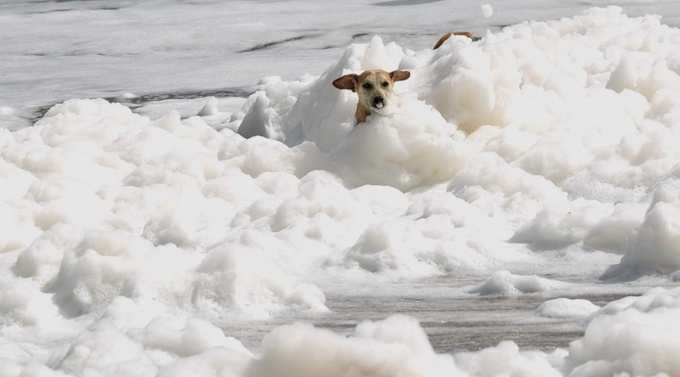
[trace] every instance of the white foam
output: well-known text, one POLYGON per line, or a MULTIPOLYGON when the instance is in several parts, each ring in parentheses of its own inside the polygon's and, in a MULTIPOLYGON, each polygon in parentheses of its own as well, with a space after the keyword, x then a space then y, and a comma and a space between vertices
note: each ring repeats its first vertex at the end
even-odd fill
POLYGON ((680 206, 677 201, 680 197, 680 180, 672 177, 661 184, 654 193, 654 197, 644 217, 644 221, 635 229, 625 254, 619 265, 614 266, 606 273, 605 277, 637 276, 641 274, 656 273, 670 273, 680 269, 680 224, 677 219, 680 215, 680 206))
POLYGON ((383 321, 375 322, 363 322, 357 327, 352 337, 345 337, 304 324, 291 325, 278 328, 265 338, 261 357, 249 365, 244 375, 250 377, 263 377, 275 374, 284 377, 308 377, 321 375, 335 377, 351 375, 368 376, 465 376, 456 366, 451 355, 435 354, 425 334, 415 319, 402 316, 393 316, 383 321))
MULTIPOLYGON (((236 377, 266 373, 271 368, 317 374, 334 373, 428 375, 493 375, 505 370, 519 374, 588 376, 627 373, 633 375, 680 374, 669 350, 677 349, 675 294, 652 294, 630 308, 627 299, 596 312, 584 338, 555 354, 521 351, 513 342, 456 358, 434 354, 414 320, 401 318, 361 326, 350 339, 301 324, 274 331, 257 360, 216 326, 236 320, 323 314, 330 307, 324 291, 350 292, 370 282, 378 292, 392 282, 434 277, 491 276, 475 293, 512 296, 582 287, 558 280, 591 280, 624 255, 605 277, 636 278, 643 274, 671 274, 678 269, 678 179, 680 114, 677 109, 678 30, 661 24, 657 17, 628 18, 617 8, 601 8, 568 19, 512 25, 477 42, 454 37, 438 50, 413 51, 375 37, 367 44, 352 45, 323 75, 290 81, 274 77, 264 79, 251 99, 229 103, 228 112, 213 100, 201 117, 205 99, 159 117, 134 113, 124 106, 101 100, 71 100, 55 106, 32 127, 14 131, 0 130, 0 228, 12 231, 0 232, 0 327, 0 370, 7 375, 46 373, 43 366, 71 375, 139 374, 186 375, 192 371, 236 377), (397 93, 384 115, 371 115, 365 124, 353 126, 355 94, 335 90, 329 83, 339 75, 374 67, 410 70, 413 77, 397 84, 397 93), (322 362, 309 364, 305 352, 316 346, 322 362)), ((571 302, 557 314, 575 310, 571 302)))
POLYGON ((639 298, 630 297, 616 301, 605 306, 599 315, 594 318, 589 325, 583 338, 571 343, 569 350, 569 355, 566 360, 566 370, 571 371, 570 376, 585 376, 626 374, 635 376, 644 375, 662 375, 673 376, 680 373, 680 363, 674 355, 679 346, 680 326, 673 319, 680 314, 678 307, 678 290, 666 291, 662 289, 652 291, 639 298))
POLYGON ((568 284, 533 275, 529 276, 516 275, 506 271, 496 271, 493 275, 480 285, 469 292, 484 295, 493 295, 512 296, 529 293, 535 293, 546 292, 552 289, 563 287, 568 284))
POLYGON ((601 308, 587 300, 577 299, 557 298, 542 303, 537 309, 537 314, 541 316, 553 318, 586 318, 599 310, 601 308))

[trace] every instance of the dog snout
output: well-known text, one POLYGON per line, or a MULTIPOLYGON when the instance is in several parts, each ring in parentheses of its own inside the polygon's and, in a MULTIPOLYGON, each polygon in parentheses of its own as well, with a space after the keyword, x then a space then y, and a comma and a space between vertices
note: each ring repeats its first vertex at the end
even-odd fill
POLYGON ((380 109, 384 107, 385 105, 385 101, 383 97, 381 96, 377 96, 373 98, 372 106, 377 109, 380 109))

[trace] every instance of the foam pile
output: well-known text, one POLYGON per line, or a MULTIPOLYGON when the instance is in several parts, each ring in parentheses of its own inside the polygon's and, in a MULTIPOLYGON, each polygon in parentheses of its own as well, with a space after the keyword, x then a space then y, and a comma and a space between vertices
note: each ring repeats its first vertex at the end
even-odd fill
MULTIPOLYGON (((230 224, 238 214, 259 199, 276 194, 283 201, 287 189, 298 192, 297 178, 284 170, 294 170, 292 162, 275 161, 287 167, 273 176, 265 173, 268 162, 242 156, 234 159, 223 148, 230 143, 198 118, 183 124, 175 113, 156 121, 130 113, 127 108, 100 100, 70 101, 55 107, 36 125, 7 136, 2 153, 9 190, 5 191, 3 215, 16 231, 3 234, 2 246, 8 261, 14 257, 10 275, 35 283, 35 288, 54 295, 54 303, 63 315, 71 317, 103 310, 118 296, 132 297, 140 302, 163 303, 174 306, 217 304, 221 309, 233 307, 263 311, 262 305, 296 304, 325 311, 323 294, 313 286, 295 283, 289 274, 282 273, 274 261, 268 259, 246 233, 229 241, 230 224), (246 174, 244 169, 259 177, 259 181, 246 174), (227 154, 220 163, 219 153, 227 154)), ((268 207, 261 205, 239 215, 242 222, 268 207)))
MULTIPOLYGON (((453 37, 437 51, 409 51, 375 37, 369 44, 350 47, 340 61, 317 79, 287 82, 272 77, 253 98, 266 98, 269 105, 257 111, 276 114, 266 126, 277 130, 274 136, 291 146, 310 140, 320 148, 322 154, 337 151, 332 161, 352 160, 337 168, 348 184, 374 183, 409 189, 448 180, 448 190, 460 198, 506 217, 512 241, 528 245, 533 250, 556 250, 574 245, 617 254, 629 254, 631 248, 669 254, 673 246, 656 247, 655 242, 671 234, 651 234, 635 241, 632 235, 644 232, 654 218, 671 216, 663 204, 648 217, 644 214, 659 183, 673 179, 670 174, 680 163, 677 147, 679 118, 674 93, 680 86, 680 76, 673 69, 680 61, 674 52, 679 31, 662 24, 657 17, 628 18, 617 7, 590 9, 583 16, 557 21, 520 24, 489 35, 476 44, 464 37, 453 37), (340 75, 374 68, 411 70, 411 79, 397 84, 397 91, 408 100, 394 119, 370 116, 367 125, 351 129, 356 94, 333 89, 329 83, 340 75), (416 130, 431 142, 421 145, 414 133, 406 130, 416 130), (432 127, 439 128, 440 135, 432 134, 432 127), (412 165, 419 168, 414 177, 412 165)), ((678 266, 666 257, 624 258, 625 266, 637 265, 640 273, 663 272, 678 266)), ((614 275, 629 277, 631 268, 621 268, 614 275)), ((252 105, 245 112, 254 112, 258 106, 252 105)))
POLYGON ((600 307, 587 300, 579 299, 556 298, 545 302, 537 308, 537 314, 544 317, 557 318, 586 318, 598 311, 600 307))
POLYGON ((383 321, 375 322, 364 322, 357 326, 353 337, 343 337, 326 330, 317 329, 309 325, 301 324, 286 326, 276 329, 264 339, 262 356, 249 365, 244 376, 250 377, 264 377, 276 374, 285 377, 325 375, 331 377, 338 377, 350 375, 363 376, 465 376, 458 370, 451 355, 441 355, 434 352, 424 331, 414 319, 403 316, 393 316, 383 321))
POLYGON ((550 290, 568 285, 562 282, 540 277, 535 275, 529 276, 516 275, 504 270, 495 272, 492 276, 481 284, 470 291, 472 293, 476 293, 480 295, 490 295, 513 296, 525 293, 537 293, 550 291, 550 290))
MULTIPOLYGON (((478 293, 514 295, 546 291, 563 285, 536 275, 549 270, 559 277, 591 281, 601 275, 613 279, 634 279, 646 274, 659 274, 667 281, 677 278, 680 267, 680 192, 676 167, 680 165, 680 74, 680 30, 663 25, 657 16, 629 18, 617 8, 604 8, 556 21, 523 23, 486 35, 480 43, 454 36, 438 50, 411 51, 376 37, 367 45, 351 45, 341 59, 320 76, 291 81, 268 77, 239 114, 217 115, 214 102, 187 119, 175 111, 157 119, 135 114, 126 107, 101 100, 71 100, 54 107, 31 128, 0 131, 0 225, 0 320, 0 376, 181 375, 261 376, 284 370, 297 375, 428 375, 494 376, 502 373, 527 376, 680 375, 676 359, 678 344, 676 292, 653 292, 638 304, 606 306, 593 316, 584 338, 553 354, 521 351, 512 343, 453 358, 435 354, 416 322, 399 317, 360 326, 351 339, 299 324, 273 331, 257 358, 219 328, 226 323, 294 313, 323 313, 329 310, 324 292, 331 288, 351 292, 353 287, 457 274, 491 276, 478 293), (409 69, 413 77, 397 84, 399 98, 386 116, 371 116, 365 124, 353 128, 354 94, 331 87, 332 78, 370 68, 409 69), (319 364, 312 363, 298 350, 318 349, 319 364)), ((573 302, 561 307, 553 302, 543 312, 573 317, 573 302)))
POLYGON ((671 177, 663 181, 655 191, 651 203, 644 216, 643 222, 637 227, 627 251, 619 265, 614 266, 606 272, 605 277, 614 276, 630 276, 635 277, 642 274, 659 273, 671 273, 680 270, 680 180, 677 168, 671 177))
POLYGON ((673 376, 680 374, 680 363, 675 355, 680 346, 680 327, 675 319, 680 313, 680 289, 666 290, 660 288, 651 291, 641 297, 629 297, 610 303, 601 309, 588 326, 584 337, 571 343, 565 367, 572 371, 570 376, 627 375, 632 376, 650 376, 654 375, 673 376))

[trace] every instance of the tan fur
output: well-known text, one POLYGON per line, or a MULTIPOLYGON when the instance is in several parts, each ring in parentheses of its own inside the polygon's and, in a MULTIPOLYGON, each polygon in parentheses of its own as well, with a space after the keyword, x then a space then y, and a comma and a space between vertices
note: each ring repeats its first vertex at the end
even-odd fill
POLYGON ((459 36, 464 36, 471 39, 474 39, 474 35, 472 33, 468 32, 451 32, 444 34, 435 44, 433 48, 433 49, 437 49, 449 39, 452 35, 459 36))
POLYGON ((366 118, 374 112, 379 112, 387 105, 393 95, 394 82, 407 80, 410 76, 409 72, 400 70, 389 72, 382 70, 367 70, 358 75, 356 74, 350 74, 342 76, 333 81, 333 85, 339 89, 351 90, 358 94, 358 101, 355 113, 356 124, 360 124, 366 121, 366 118))
POLYGON ((355 113, 355 117, 356 123, 357 125, 366 121, 367 118, 370 113, 370 111, 360 104, 358 104, 355 113))

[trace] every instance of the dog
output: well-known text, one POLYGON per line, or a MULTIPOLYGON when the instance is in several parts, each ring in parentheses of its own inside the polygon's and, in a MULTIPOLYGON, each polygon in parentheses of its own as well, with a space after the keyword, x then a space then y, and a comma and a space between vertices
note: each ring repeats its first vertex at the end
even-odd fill
POLYGON ((480 38, 469 32, 450 32, 445 34, 434 44, 433 50, 437 49, 447 41, 452 35, 455 36, 463 36, 468 38, 474 41, 479 40, 480 38))
POLYGON ((410 72, 403 70, 397 70, 390 72, 376 69, 364 71, 360 74, 348 74, 335 79, 332 83, 335 88, 343 90, 351 90, 358 94, 358 101, 355 113, 356 125, 365 122, 368 116, 374 113, 381 114, 393 96, 393 89, 396 82, 407 80, 410 76, 410 72))

